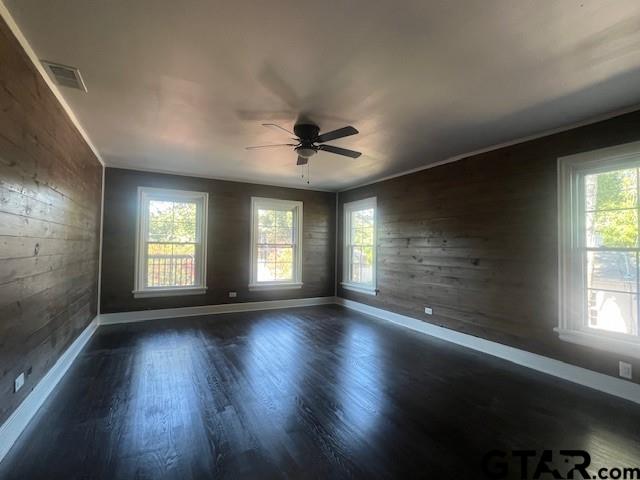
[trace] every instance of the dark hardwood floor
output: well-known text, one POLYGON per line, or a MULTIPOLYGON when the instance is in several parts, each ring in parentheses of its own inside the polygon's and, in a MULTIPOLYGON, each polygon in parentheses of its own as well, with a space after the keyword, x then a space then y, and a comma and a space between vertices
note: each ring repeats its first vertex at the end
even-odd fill
MULTIPOLYGON (((591 456, 590 474, 595 474, 598 468, 640 467, 640 408, 636 405, 335 306, 317 307, 199 317, 101 327, 1 465, 0 477, 15 479, 75 479, 328 478, 425 478, 461 480, 483 478, 482 457, 488 450, 535 450, 538 457, 544 448, 555 450, 552 464, 566 471, 565 461, 556 454, 561 449, 585 449, 591 456)), ((518 459, 511 460, 509 477, 519 479, 518 459)))

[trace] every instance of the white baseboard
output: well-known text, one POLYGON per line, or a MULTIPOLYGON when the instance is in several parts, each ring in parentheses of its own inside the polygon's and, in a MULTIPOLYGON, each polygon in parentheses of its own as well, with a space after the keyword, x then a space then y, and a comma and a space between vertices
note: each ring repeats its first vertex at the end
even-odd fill
POLYGON ((640 385, 533 353, 435 325, 410 317, 342 298, 336 298, 336 303, 346 307, 411 329, 420 332, 478 351, 578 384, 640 404, 640 385))
POLYGON ((119 313, 101 314, 99 318, 99 325, 107 325, 145 321, 181 317, 241 312, 299 307, 330 304, 336 304, 336 297, 313 297, 297 299, 236 303, 163 309, 136 311, 119 313))
POLYGON ((4 458, 20 435, 37 412, 52 391, 62 378, 82 349, 92 336, 98 327, 98 320, 96 316, 62 355, 17 408, 0 428, 0 462, 4 458))

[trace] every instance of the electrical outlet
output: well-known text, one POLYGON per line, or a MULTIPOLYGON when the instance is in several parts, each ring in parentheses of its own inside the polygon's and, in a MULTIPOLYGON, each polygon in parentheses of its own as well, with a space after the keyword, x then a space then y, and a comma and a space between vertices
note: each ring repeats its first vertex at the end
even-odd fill
POLYGON ((433 313, 433 312, 432 308, 428 307, 425 307, 424 312, 425 310, 425 314, 430 315, 434 314, 433 313))
POLYGON ((632 365, 628 363, 620 361, 619 364, 619 376, 623 378, 630 379, 632 379, 632 365))
POLYGON ((15 379, 14 384, 14 393, 19 391, 21 389, 24 384, 25 379, 24 372, 23 372, 15 379))
POLYGON ((229 297, 232 298, 236 298, 237 296, 237 292, 233 291, 229 292, 229 297))

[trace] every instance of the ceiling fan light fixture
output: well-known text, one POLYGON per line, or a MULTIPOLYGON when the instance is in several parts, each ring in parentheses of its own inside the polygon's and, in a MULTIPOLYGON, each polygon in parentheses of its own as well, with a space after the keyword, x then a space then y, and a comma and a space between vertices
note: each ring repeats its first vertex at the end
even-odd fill
POLYGON ((314 148, 306 147, 299 147, 295 149, 298 155, 304 158, 309 158, 316 154, 317 152, 314 148))

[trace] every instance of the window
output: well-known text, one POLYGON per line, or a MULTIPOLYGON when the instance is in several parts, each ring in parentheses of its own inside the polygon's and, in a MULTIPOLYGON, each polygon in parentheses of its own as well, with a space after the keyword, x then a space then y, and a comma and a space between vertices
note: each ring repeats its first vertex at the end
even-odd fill
POLYGON ((640 302, 639 266, 640 244, 639 238, 640 212, 640 144, 630 144, 562 158, 559 161, 560 271, 560 321, 558 330, 561 339, 640 358, 639 314, 640 302))
POLYGON ((302 288, 301 259, 302 221, 303 206, 302 202, 252 197, 252 204, 250 290, 294 288, 302 288))
POLYGON ((344 204, 344 246, 343 250, 344 262, 344 269, 342 286, 347 289, 374 295, 376 294, 376 197, 344 204))
POLYGON ((195 294, 203 294, 206 290, 206 229, 208 197, 207 193, 181 191, 139 187, 138 192, 138 233, 136 253, 136 272, 134 296, 137 298, 159 296, 195 294))

